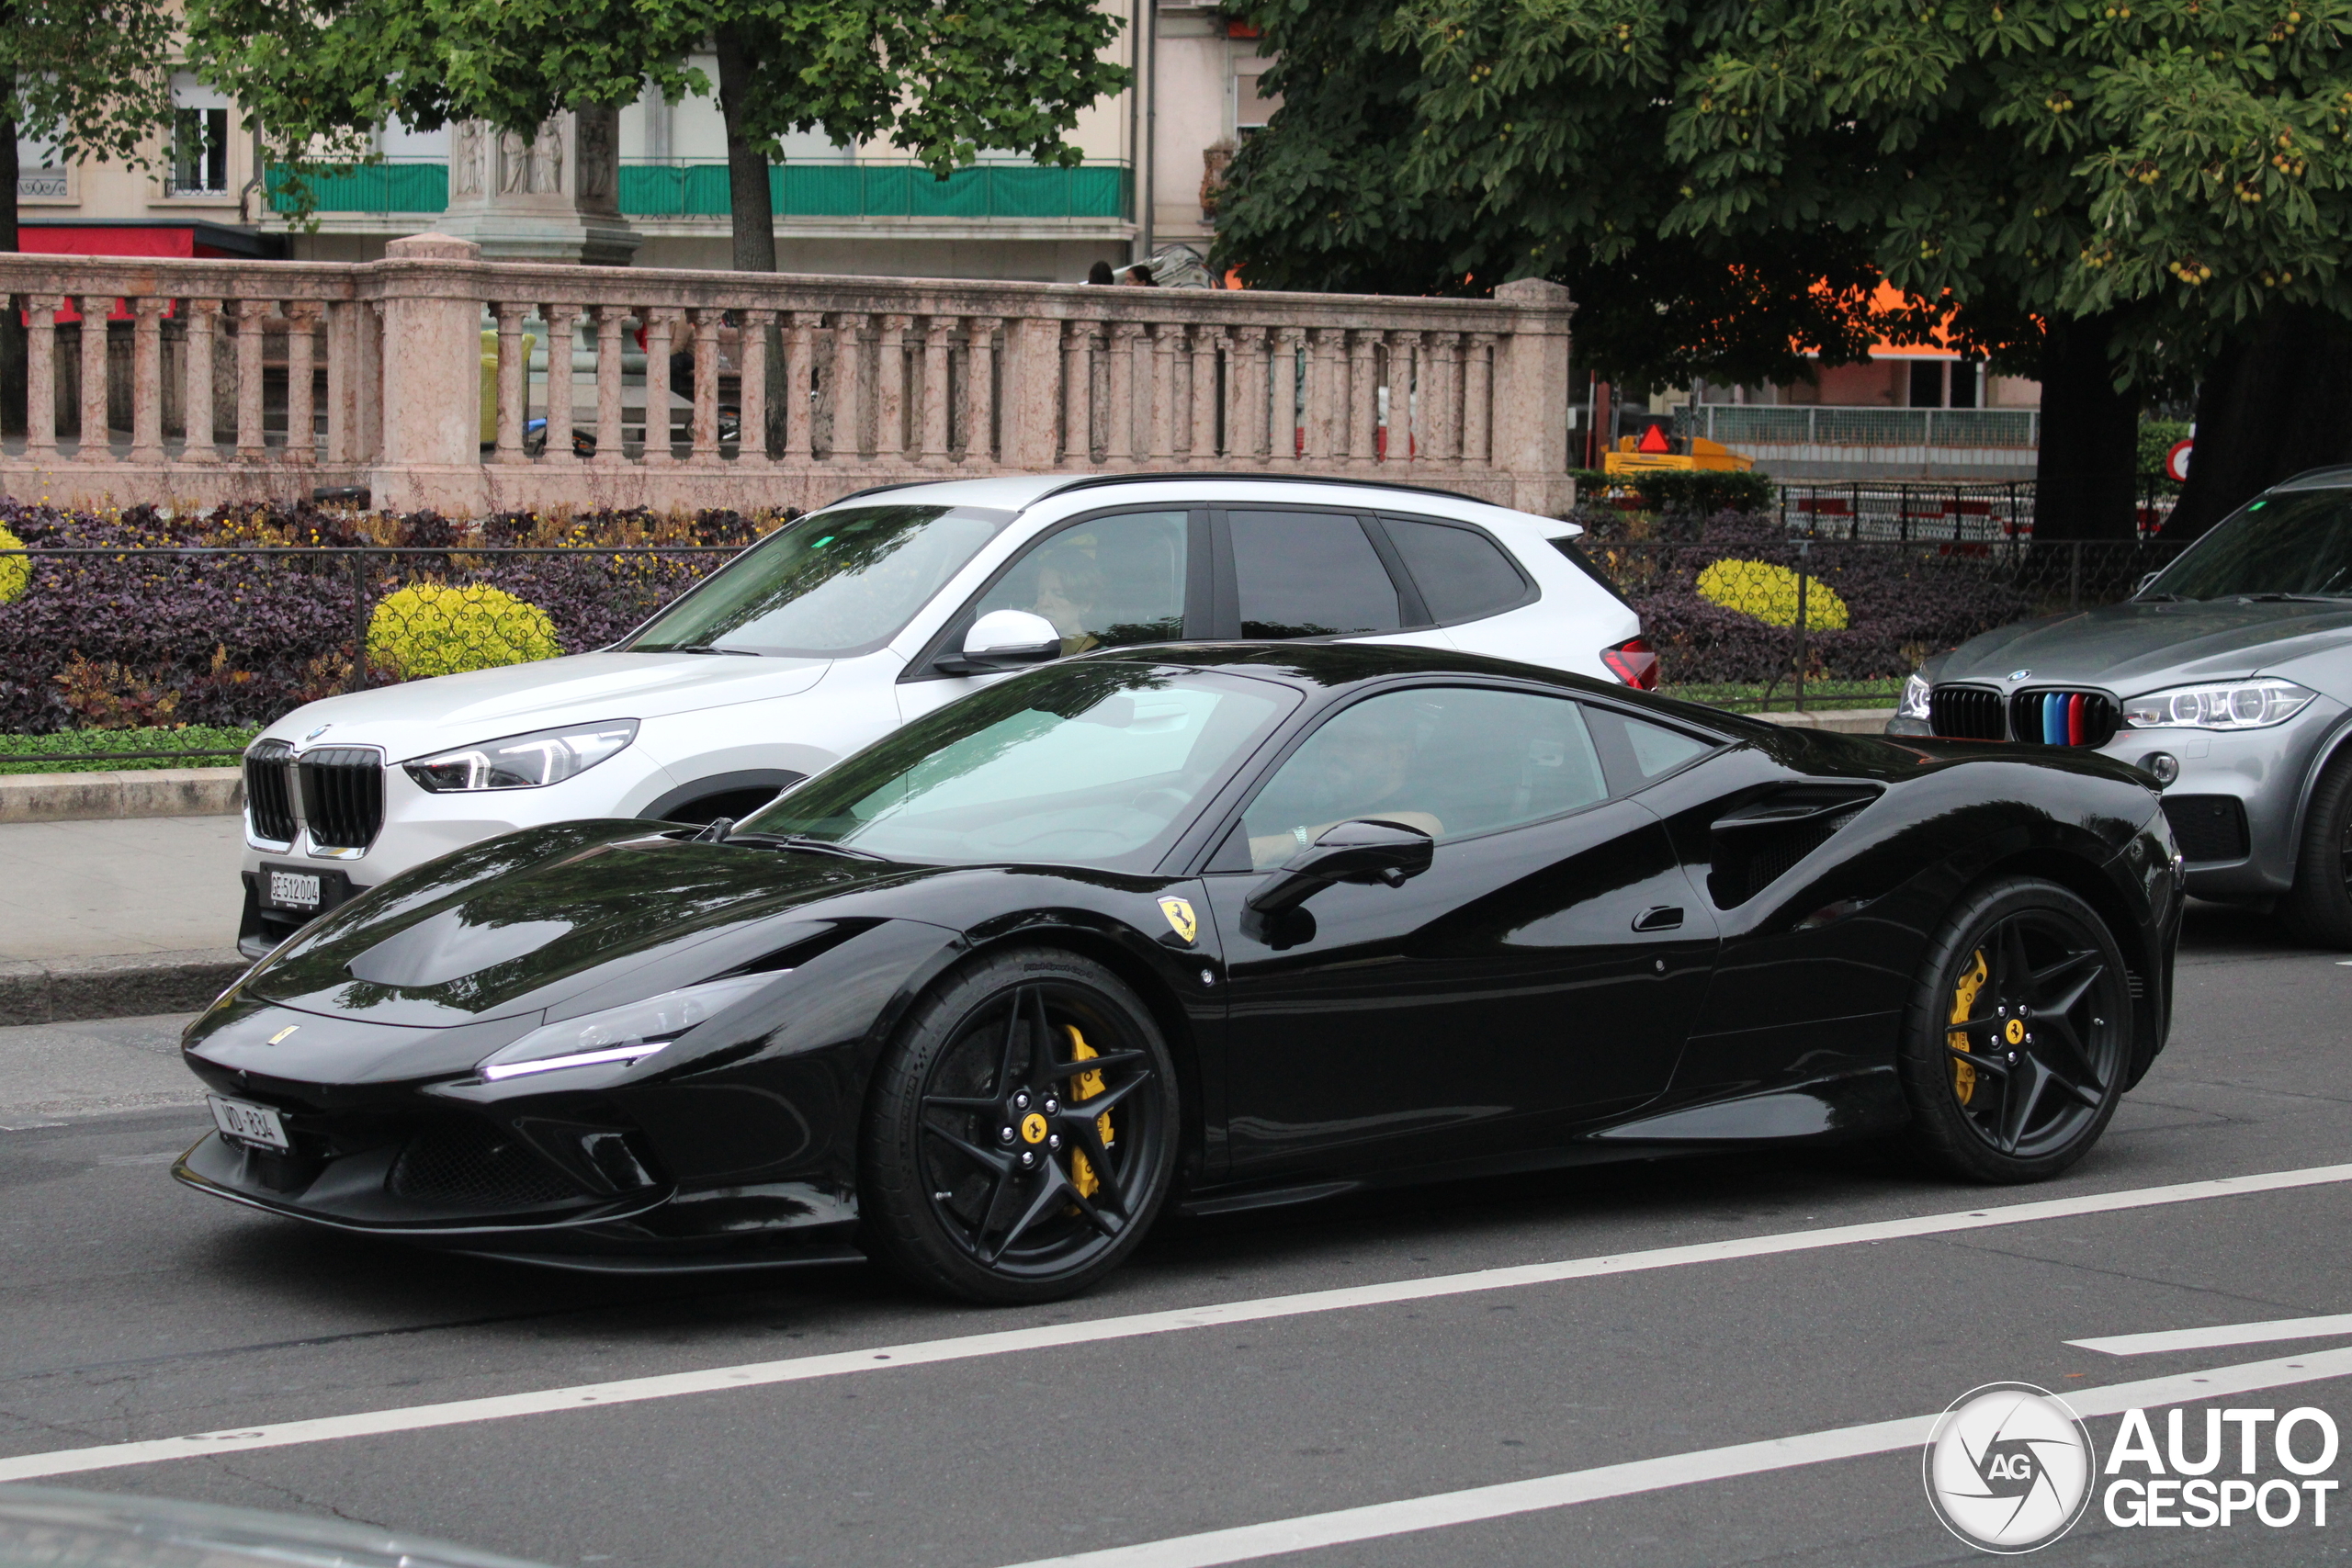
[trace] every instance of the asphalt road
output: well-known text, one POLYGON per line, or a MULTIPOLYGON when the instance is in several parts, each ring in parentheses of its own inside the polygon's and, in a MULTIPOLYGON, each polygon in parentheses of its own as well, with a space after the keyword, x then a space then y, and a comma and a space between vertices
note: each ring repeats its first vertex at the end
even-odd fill
MULTIPOLYGON (((45 1482, 340 1516, 550 1562, 649 1568, 1019 1563, 1148 1542, 1125 1565, 1242 1560, 1288 1565, 1911 1563, 1978 1560, 1926 1506, 1917 1438, 1782 1442, 1759 1461, 1716 1450, 1936 1414, 1976 1384, 2023 1379, 2099 1408, 2102 1387, 2259 1364, 2219 1406, 2331 1411, 2346 1439, 2329 1475, 2352 1482, 2352 1334, 2118 1357, 2068 1340, 2352 1312, 2344 1239, 2352 1213, 2351 965, 2285 946, 2262 920, 2200 908, 2184 949, 2174 1043, 2093 1155, 2061 1181, 2029 1190, 1959 1189, 1853 1155, 1781 1152, 1471 1183, 1163 1229, 1103 1290, 1049 1310, 979 1311, 930 1303, 861 1268, 718 1284, 594 1280, 352 1242, 209 1201, 172 1185, 164 1168, 206 1124, 186 1106, 0 1120, 0 1476, 91 1465, 45 1482), (744 1366, 765 1370, 587 1396, 571 1393, 438 1417, 422 1406, 744 1366), (1362 1539, 1283 1552, 1295 1534, 1191 1537, 1418 1499, 1429 1502, 1296 1528, 1362 1539), (2199 1187, 2152 1204, 2146 1190, 2280 1172, 2318 1172, 2260 1191, 2199 1187), (259 1433, 228 1452, 113 1447, 219 1431, 259 1433), (1483 1269, 1611 1258, 1453 1288, 1426 1282, 1483 1269), (1319 1292, 1351 1292, 1283 1309, 1179 1312, 1319 1292), (2059 1212, 2004 1222, 2004 1208, 2057 1201, 2059 1212), (1501 1496, 1477 1490, 1549 1476, 1569 1479, 1501 1496), (335 1418, 392 1411, 367 1432, 335 1418), (1037 1326, 1028 1343, 971 1338, 1037 1326)), ((2092 1511, 2038 1562, 2312 1563, 2352 1554, 2352 1497, 2338 1492, 2326 1524, 2130 1529, 2092 1511)), ((134 1030, 87 1050, 153 1052, 134 1030)), ((2286 1477, 2264 1439, 2254 1483, 2286 1477)), ((2189 1453, 2200 1448, 2204 1404, 2190 1404, 2189 1453)), ((2118 1420, 2090 1422, 2104 1453, 2118 1420)))

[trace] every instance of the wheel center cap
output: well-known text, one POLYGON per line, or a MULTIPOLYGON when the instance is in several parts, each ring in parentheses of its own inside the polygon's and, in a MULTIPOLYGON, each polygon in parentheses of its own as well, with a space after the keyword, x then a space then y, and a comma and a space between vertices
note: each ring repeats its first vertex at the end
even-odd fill
POLYGON ((2007 1043, 2013 1046, 2022 1043, 2026 1036, 2025 1025, 2021 1020, 2013 1018, 2007 1023, 2004 1032, 2007 1043))
POLYGON ((1043 1143, 1048 1135, 1048 1125, 1044 1115, 1033 1111, 1023 1119, 1020 1124, 1020 1133, 1024 1142, 1032 1145, 1043 1143))

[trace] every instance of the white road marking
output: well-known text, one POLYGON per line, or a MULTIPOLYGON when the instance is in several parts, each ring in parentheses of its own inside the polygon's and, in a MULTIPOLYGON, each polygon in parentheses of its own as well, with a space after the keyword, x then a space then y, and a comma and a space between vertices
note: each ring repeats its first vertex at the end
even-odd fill
POLYGON ((2308 1338, 2352 1335, 2352 1314, 2345 1314, 2077 1339, 2065 1342, 2073 1346, 2114 1356, 2130 1356, 2308 1338))
POLYGON ((552 1389, 2 1458, 0 1482, 19 1481, 212 1454, 307 1444, 784 1383, 1549 1283, 1968 1231, 2352 1181, 2352 1165, 2335 1165, 2001 1206, 1307 1292, 552 1389))
MULTIPOLYGON (((1204 1568, 1718 1480, 1889 1452, 1924 1445, 1939 1415, 1928 1415, 1645 1460, 1024 1562, 1015 1568, 1204 1568)), ((2352 1375, 2352 1349, 2334 1349, 2296 1359, 2257 1362, 2120 1384, 2062 1391, 2066 1403, 2086 1418, 2352 1375)))

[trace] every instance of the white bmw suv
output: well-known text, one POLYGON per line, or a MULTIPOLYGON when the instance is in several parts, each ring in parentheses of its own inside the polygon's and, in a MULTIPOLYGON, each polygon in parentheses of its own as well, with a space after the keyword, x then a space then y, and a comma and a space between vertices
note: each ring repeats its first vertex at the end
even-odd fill
POLYGON ((271 726, 247 750, 243 952, 257 958, 311 918, 418 863, 515 828, 585 817, 638 817, 693 823, 742 815, 848 753, 1011 669, 1094 649, 1193 639, 1340 638, 1463 649, 1649 686, 1657 667, 1634 613, 1573 550, 1574 525, 1463 497, 1379 482, 1153 474, 1006 478, 903 485, 853 494, 773 534, 614 645, 593 652, 358 692, 303 705, 271 726))

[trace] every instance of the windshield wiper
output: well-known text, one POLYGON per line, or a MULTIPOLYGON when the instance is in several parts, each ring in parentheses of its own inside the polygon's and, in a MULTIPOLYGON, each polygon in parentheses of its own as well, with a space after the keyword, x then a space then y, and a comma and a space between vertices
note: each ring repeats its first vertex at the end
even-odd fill
POLYGON ((682 646, 652 649, 649 651, 665 651, 698 655, 730 655, 747 657, 763 657, 755 650, 713 645, 682 646))
POLYGON ((2342 599, 2342 595, 2317 593, 2279 592, 2243 593, 2237 596, 2242 603, 2279 603, 2291 602, 2333 603, 2342 599))
POLYGON ((870 862, 888 863, 888 857, 871 852, 838 843, 800 835, 780 835, 753 832, 729 835, 724 841, 732 844, 747 844, 756 847, 808 851, 870 862))

